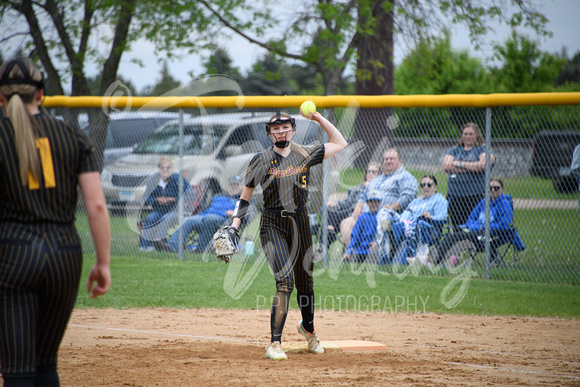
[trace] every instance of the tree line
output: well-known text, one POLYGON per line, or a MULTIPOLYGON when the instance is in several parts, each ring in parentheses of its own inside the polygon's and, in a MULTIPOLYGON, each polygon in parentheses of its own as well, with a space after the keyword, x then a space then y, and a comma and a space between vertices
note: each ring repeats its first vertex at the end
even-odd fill
MULTIPOLYGON (((567 92, 580 91, 580 51, 569 57, 564 48, 560 53, 541 52, 537 43, 528 37, 514 33, 501 45, 493 46, 495 63, 487 66, 483 59, 470 55, 468 51, 453 49, 450 34, 446 34, 429 42, 422 42, 405 57, 400 65, 395 67, 394 80, 394 95, 435 94, 471 94, 545 92, 567 92)), ((235 65, 226 48, 218 47, 202 64, 201 69, 190 69, 195 78, 221 74, 228 75, 239 84, 245 95, 324 95, 324 88, 321 77, 311 65, 299 63, 290 64, 268 53, 261 57, 244 73, 235 65)), ((154 84, 139 87, 128 80, 119 78, 135 95, 159 96, 181 86, 181 82, 171 74, 165 61, 154 84)), ((350 95, 355 93, 355 74, 339 78, 337 94, 350 95)), ((94 77, 91 81, 91 88, 96 94, 100 80, 94 77)), ((222 96, 228 93, 220 92, 222 96)))

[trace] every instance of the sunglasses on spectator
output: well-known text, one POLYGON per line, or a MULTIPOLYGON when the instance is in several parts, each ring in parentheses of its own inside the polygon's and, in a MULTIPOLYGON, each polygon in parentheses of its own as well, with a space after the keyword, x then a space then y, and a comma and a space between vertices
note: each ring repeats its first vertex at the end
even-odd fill
POLYGON ((159 166, 159 169, 165 170, 169 170, 173 168, 170 166, 159 166))
POLYGON ((365 172, 369 173, 378 174, 379 171, 377 170, 368 170, 365 172))
POLYGON ((425 188, 426 187, 430 188, 435 184, 431 183, 422 183, 420 184, 421 188, 425 188))
POLYGON ((502 186, 490 186, 490 190, 497 191, 499 191, 501 187, 502 186))

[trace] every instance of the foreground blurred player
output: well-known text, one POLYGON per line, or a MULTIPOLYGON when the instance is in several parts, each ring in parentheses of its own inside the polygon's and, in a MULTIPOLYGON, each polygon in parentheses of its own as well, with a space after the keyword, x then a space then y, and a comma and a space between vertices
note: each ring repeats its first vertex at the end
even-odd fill
POLYGON ((110 229, 108 212, 101 187, 99 168, 87 136, 81 131, 38 111, 43 98, 43 75, 31 61, 24 59, 13 59, 4 63, 0 69, 0 102, 5 118, 0 119, 0 366, 5 386, 60 386, 57 368, 57 352, 75 303, 79 285, 82 266, 81 242, 74 226, 74 215, 77 199, 77 183, 82 192, 96 251, 96 262, 90 273, 87 288, 93 298, 106 293, 110 285, 110 229))
POLYGON ((271 343, 266 350, 266 356, 272 360, 287 359, 281 347, 282 333, 287 315, 290 296, 296 283, 297 298, 302 317, 297 326, 298 331, 308 340, 308 349, 315 353, 323 353, 324 349, 317 336, 314 326, 313 260, 312 239, 309 218, 306 208, 310 172, 311 168, 344 149, 347 144, 340 132, 318 112, 312 112, 310 116, 302 116, 318 123, 325 131, 331 142, 313 147, 302 147, 292 141, 295 131, 295 120, 286 113, 278 113, 272 117, 266 125, 267 133, 274 143, 273 147, 254 156, 248 167, 244 188, 235 209, 232 227, 238 228, 247 209, 255 187, 260 184, 263 188, 264 206, 260 227, 260 240, 267 260, 275 276, 277 292, 273 300, 271 312, 271 343))

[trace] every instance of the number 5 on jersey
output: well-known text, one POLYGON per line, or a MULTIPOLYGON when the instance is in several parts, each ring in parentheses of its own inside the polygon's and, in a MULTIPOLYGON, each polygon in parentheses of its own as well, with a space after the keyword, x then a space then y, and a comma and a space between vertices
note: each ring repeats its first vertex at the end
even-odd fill
MULTIPOLYGON (((56 186, 55 176, 53 163, 50 145, 48 138, 45 137, 36 139, 36 146, 39 150, 40 156, 40 160, 46 188, 55 188, 56 186)), ((28 180, 29 190, 35 190, 40 188, 40 184, 29 171, 28 180)))

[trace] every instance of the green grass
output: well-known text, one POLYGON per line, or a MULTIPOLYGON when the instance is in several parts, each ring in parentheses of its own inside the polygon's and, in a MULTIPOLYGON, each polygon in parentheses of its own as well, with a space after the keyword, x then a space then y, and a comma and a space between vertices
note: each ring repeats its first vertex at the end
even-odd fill
POLYGON ((559 193, 554 190, 551 180, 537 177, 529 176, 527 177, 517 177, 504 179, 505 186, 508 188, 508 193, 512 195, 514 198, 531 199, 554 200, 571 200, 578 199, 578 192, 566 193, 559 193))
MULTIPOLYGON (((393 274, 391 267, 382 273, 361 271, 355 266, 336 270, 327 270, 320 268, 315 271, 315 287, 317 308, 327 310, 390 313, 402 312, 421 313, 429 312, 457 314, 526 316, 572 318, 580 318, 580 286, 575 286, 495 281, 487 281, 470 277, 461 270, 446 278, 408 272, 405 276, 393 274), (442 296, 449 302, 456 294, 459 302, 454 306, 442 302, 442 296)), ((248 261, 245 265, 237 262, 227 265, 211 257, 208 261, 167 259, 173 255, 163 255, 164 259, 156 259, 142 256, 126 257, 113 257, 111 268, 113 283, 109 294, 94 300, 89 300, 84 286, 88 273, 94 261, 94 257, 88 255, 85 259, 81 289, 77 303, 77 308, 116 308, 120 309, 153 307, 176 308, 269 309, 275 286, 273 276, 263 260, 248 261), (255 276, 250 274, 253 264, 258 268, 255 276)), ((290 308, 297 309, 294 296, 290 308)))

